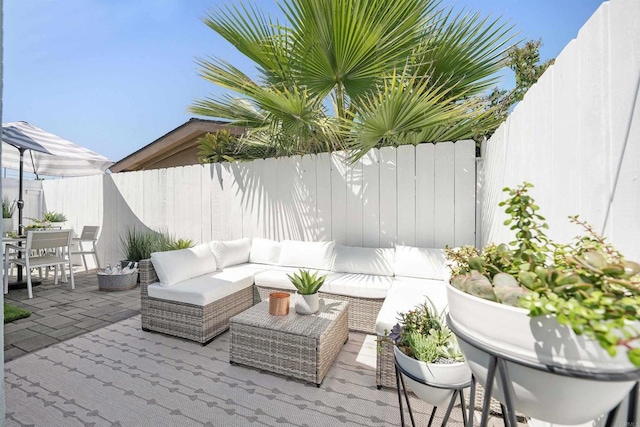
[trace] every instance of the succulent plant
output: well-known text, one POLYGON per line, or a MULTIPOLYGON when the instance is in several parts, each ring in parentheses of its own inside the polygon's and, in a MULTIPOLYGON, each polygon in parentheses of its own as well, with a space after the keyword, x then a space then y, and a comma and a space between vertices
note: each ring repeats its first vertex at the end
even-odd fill
POLYGON ((428 300, 407 313, 399 313, 399 323, 394 326, 389 337, 406 355, 427 363, 436 363, 443 360, 463 361, 463 357, 458 346, 455 336, 448 327, 443 314, 438 312, 434 305, 428 300))
POLYGON ((640 320, 640 264, 626 259, 587 223, 574 216, 569 217, 570 222, 582 227, 586 233, 576 238, 574 242, 565 244, 550 241, 543 231, 548 227, 528 192, 532 185, 525 183, 515 189, 505 188, 511 197, 502 203, 510 217, 506 222, 516 233, 516 240, 508 244, 488 245, 480 253, 474 248, 446 249, 447 257, 452 263, 452 274, 451 285, 463 291, 481 298, 527 309, 530 316, 554 314, 559 323, 570 326, 576 334, 583 334, 595 340, 614 357, 619 347, 626 349, 630 361, 640 368, 640 331, 633 327, 632 323, 640 320))
POLYGON ((323 285, 326 277, 326 275, 318 276, 318 272, 312 273, 307 270, 300 269, 298 273, 294 273, 293 276, 288 274, 287 275, 292 284, 293 284, 301 295, 309 295, 317 293, 322 285, 323 285))

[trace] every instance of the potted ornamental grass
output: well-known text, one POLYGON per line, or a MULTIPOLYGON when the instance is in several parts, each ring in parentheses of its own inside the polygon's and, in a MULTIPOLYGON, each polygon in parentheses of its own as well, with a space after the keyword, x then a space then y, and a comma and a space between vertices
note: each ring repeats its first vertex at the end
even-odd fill
POLYGON ((292 275, 287 274, 288 278, 297 290, 295 308, 297 313, 305 315, 316 313, 319 309, 319 296, 318 292, 320 288, 324 283, 327 275, 322 275, 318 276, 318 272, 312 273, 308 270, 301 269, 292 275))
POLYGON ((408 373, 427 382, 441 386, 451 385, 452 389, 433 387, 415 381, 408 377, 404 376, 404 382, 419 398, 436 407, 444 404, 450 400, 456 387, 469 382, 471 377, 471 373, 459 348, 456 338, 446 324, 443 314, 439 314, 432 302, 428 300, 407 313, 400 313, 399 323, 394 326, 389 337, 394 343, 394 355, 399 365, 408 373))
POLYGON ((16 205, 16 201, 10 202, 8 198, 4 198, 2 202, 2 210, 3 226, 3 230, 5 233, 12 232, 14 228, 13 227, 13 214, 15 211, 16 205))
MULTIPOLYGON (((474 374, 482 385, 486 386, 490 355, 480 347, 522 363, 508 363, 517 410, 542 421, 564 424, 578 424, 593 420, 615 407, 629 392, 640 372, 640 265, 627 259, 588 224, 575 215, 569 220, 585 232, 569 244, 554 243, 544 234, 548 226, 528 191, 533 185, 525 183, 515 189, 505 188, 510 197, 501 203, 509 217, 505 222, 515 233, 516 239, 508 244, 489 244, 479 251, 472 247, 446 250, 453 276, 447 288, 451 323, 461 334, 460 338, 471 337, 484 345, 474 346, 460 339, 460 346, 474 374), (582 379, 551 372, 557 368, 584 374, 582 379), (540 371, 523 365, 527 362, 548 368, 540 371), (617 376, 619 381, 605 381, 617 376)), ((495 381, 495 397, 504 402, 500 381, 495 381)))

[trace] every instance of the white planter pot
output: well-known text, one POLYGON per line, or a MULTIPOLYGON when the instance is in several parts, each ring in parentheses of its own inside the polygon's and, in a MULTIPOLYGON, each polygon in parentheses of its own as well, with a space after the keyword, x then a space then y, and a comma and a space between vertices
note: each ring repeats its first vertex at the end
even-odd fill
POLYGON ((13 218, 2 218, 3 233, 5 233, 5 234, 9 232, 15 231, 13 225, 13 218))
MULTIPOLYGON (((595 341, 575 334, 570 328, 558 324, 554 316, 529 317, 526 310, 489 301, 467 294, 448 284, 447 291, 451 321, 462 333, 479 341, 490 350, 522 360, 546 365, 608 373, 624 373, 636 370, 622 350, 614 359, 595 341)), ((537 370, 513 363, 508 363, 508 370, 514 393, 514 406, 520 413, 545 421, 562 424, 578 424, 592 420, 613 409, 628 393, 635 382, 609 382, 572 378, 537 370)), ((470 345, 459 339, 460 346, 470 368, 480 384, 486 386, 488 365, 490 360, 489 354, 470 345)), ((494 397, 504 403, 504 396, 499 380, 494 383, 494 397)))
MULTIPOLYGON (((394 354, 400 366, 412 375, 416 377, 421 378, 428 382, 441 385, 458 385, 469 381, 471 377, 471 372, 465 362, 461 362, 450 364, 445 364, 427 363, 419 361, 404 354, 398 347, 394 346, 394 354)), ((422 400, 434 406, 442 406, 448 403, 453 394, 453 390, 442 389, 428 386, 417 382, 403 375, 405 384, 422 400)))
POLYGON ((303 295, 296 292, 296 301, 295 306, 296 312, 300 314, 307 315, 316 313, 319 309, 319 294, 317 293, 309 295, 303 295))

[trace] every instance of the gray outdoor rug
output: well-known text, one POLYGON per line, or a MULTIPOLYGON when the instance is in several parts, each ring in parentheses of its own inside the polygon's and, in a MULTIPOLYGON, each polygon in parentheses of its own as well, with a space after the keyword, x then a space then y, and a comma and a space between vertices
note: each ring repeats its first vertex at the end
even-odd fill
MULTIPOLYGON (((5 365, 6 413, 5 425, 66 426, 250 426, 373 426, 400 425, 397 394, 390 390, 377 390, 375 383, 375 341, 373 336, 353 333, 320 388, 313 385, 228 363, 229 333, 225 333, 206 346, 141 330, 139 315, 12 361, 5 365)), ((426 425, 431 407, 414 399, 413 403, 418 425, 426 425)), ((462 425, 459 408, 453 415, 450 425, 462 425)), ((434 425, 438 425, 445 408, 439 408, 434 425)))

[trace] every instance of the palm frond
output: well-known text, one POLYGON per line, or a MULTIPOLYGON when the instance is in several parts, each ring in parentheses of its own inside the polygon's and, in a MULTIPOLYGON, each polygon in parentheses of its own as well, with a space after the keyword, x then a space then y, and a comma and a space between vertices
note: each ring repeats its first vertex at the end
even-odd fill
POLYGON ((499 77, 496 73, 505 66, 504 55, 512 45, 513 35, 513 27, 498 19, 490 21, 488 17, 482 18, 479 13, 453 15, 452 11, 440 11, 434 18, 423 38, 423 42, 417 46, 413 59, 416 64, 416 74, 427 75, 439 82, 448 82, 444 87, 453 91, 452 95, 464 92, 466 96, 473 96, 482 93, 496 84, 499 77))

